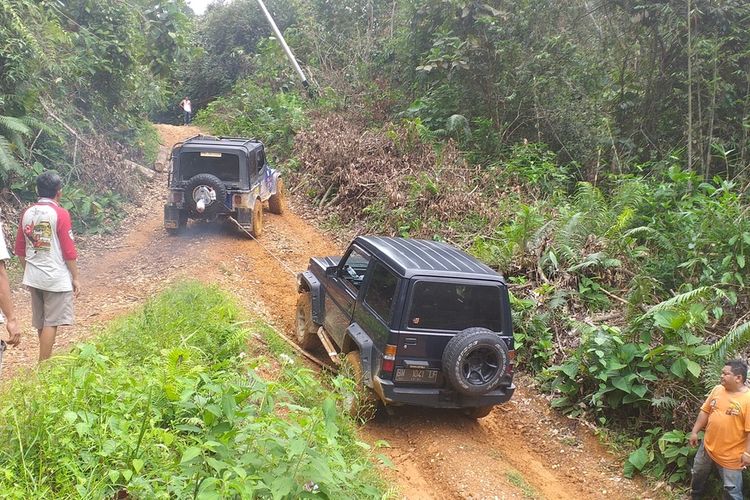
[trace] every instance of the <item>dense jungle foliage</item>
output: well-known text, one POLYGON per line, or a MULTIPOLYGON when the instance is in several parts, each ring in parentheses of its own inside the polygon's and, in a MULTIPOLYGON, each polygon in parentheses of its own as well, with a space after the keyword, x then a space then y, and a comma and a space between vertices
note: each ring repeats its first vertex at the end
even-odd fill
MULTIPOLYGON (((295 187, 326 214, 332 227, 447 240, 464 247, 505 274, 513 285, 519 361, 553 397, 553 405, 574 416, 587 418, 625 439, 627 476, 639 471, 677 483, 686 477, 690 449, 685 438, 707 389, 715 384, 724 357, 746 354, 750 331, 747 273, 750 227, 748 216, 750 101, 750 35, 743 27, 750 13, 746 2, 659 1, 485 2, 412 0, 405 2, 342 1, 302 1, 281 5, 288 41, 317 86, 317 98, 307 99, 275 42, 244 34, 231 51, 246 67, 237 74, 224 65, 214 69, 234 82, 232 91, 210 102, 197 117, 205 127, 229 134, 253 134, 270 142, 279 161, 284 160, 295 181, 295 187)), ((214 26, 231 11, 217 3, 202 19, 206 27, 214 26)), ((206 47, 233 36, 199 29, 206 47)), ((231 13, 253 11, 253 2, 235 0, 231 13)))
POLYGON ((111 2, 100 0, 0 0, 0 183, 4 189, 4 201, 11 212, 18 208, 18 198, 9 195, 8 187, 23 200, 34 197, 33 180, 40 170, 54 168, 61 172, 69 184, 65 191, 64 203, 71 211, 78 230, 100 231, 110 230, 122 199, 137 200, 139 180, 122 165, 124 158, 144 163, 154 160, 158 147, 155 131, 147 120, 147 113, 162 104, 171 85, 176 59, 185 48, 189 12, 183 0, 135 0, 127 2, 111 2))
POLYGON ((725 356, 746 355, 750 333, 750 295, 746 281, 750 240, 748 190, 750 183, 750 73, 750 4, 739 0, 558 0, 526 1, 406 0, 402 2, 367 0, 269 0, 268 5, 313 84, 315 96, 307 96, 253 1, 216 2, 202 17, 192 18, 180 1, 109 3, 91 0, 44 2, 0 0, 0 29, 4 30, 0 84, 0 162, 6 187, 26 177, 35 163, 62 162, 77 179, 75 137, 50 114, 64 104, 63 122, 76 122, 75 130, 116 132, 119 142, 133 144, 148 134, 141 121, 146 112, 160 119, 175 119, 174 102, 187 93, 198 107, 197 123, 217 134, 255 135, 268 143, 273 157, 288 170, 295 189, 327 215, 331 227, 446 240, 463 247, 504 273, 513 287, 519 365, 532 373, 560 410, 587 419, 623 438, 630 453, 625 473, 644 472, 678 482, 685 478, 690 450, 685 435, 725 356))

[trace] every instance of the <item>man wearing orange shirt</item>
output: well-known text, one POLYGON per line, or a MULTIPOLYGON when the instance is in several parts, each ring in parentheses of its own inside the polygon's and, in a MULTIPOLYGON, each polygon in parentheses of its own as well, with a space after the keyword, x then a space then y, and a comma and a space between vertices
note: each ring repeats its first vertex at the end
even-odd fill
POLYGON ((705 428, 704 439, 697 452, 692 469, 691 496, 694 500, 702 497, 708 477, 713 467, 716 467, 723 482, 725 498, 742 500, 742 472, 750 463, 750 389, 745 385, 748 367, 744 361, 739 359, 726 362, 721 373, 721 383, 713 389, 701 408, 689 438, 692 447, 698 444, 698 432, 705 428))

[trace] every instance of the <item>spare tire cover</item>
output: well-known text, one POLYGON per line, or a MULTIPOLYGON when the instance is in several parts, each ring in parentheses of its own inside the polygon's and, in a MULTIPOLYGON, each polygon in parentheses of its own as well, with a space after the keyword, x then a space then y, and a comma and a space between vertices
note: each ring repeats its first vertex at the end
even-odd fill
POLYGON ((226 199, 227 191, 223 182, 217 177, 211 174, 205 173, 200 173, 189 179, 185 188, 185 202, 191 214, 197 217, 209 217, 218 213, 223 208, 226 199), (205 205, 204 212, 199 212, 197 208, 197 197, 204 193, 210 193, 211 195, 205 205))
POLYGON ((482 395, 494 389, 506 371, 510 363, 508 347, 499 335, 485 328, 469 328, 459 333, 449 341, 443 353, 442 362, 444 374, 453 388, 460 393, 473 396, 482 395))

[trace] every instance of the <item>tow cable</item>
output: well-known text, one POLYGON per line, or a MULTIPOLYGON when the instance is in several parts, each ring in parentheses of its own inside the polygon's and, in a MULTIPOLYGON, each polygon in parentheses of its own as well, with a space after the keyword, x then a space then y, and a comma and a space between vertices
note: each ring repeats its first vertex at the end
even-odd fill
MULTIPOLYGON (((292 340, 288 338, 285 334, 279 336, 291 347, 298 353, 322 368, 334 374, 338 371, 335 366, 332 366, 323 360, 316 357, 303 349, 292 340)), ((237 220, 230 216, 227 218, 234 223, 242 231, 259 244, 262 249, 271 256, 296 280, 297 273, 292 270, 278 257, 269 249, 265 246, 250 232, 241 225, 237 220)), ((0 364, 2 358, 0 352, 0 364)))

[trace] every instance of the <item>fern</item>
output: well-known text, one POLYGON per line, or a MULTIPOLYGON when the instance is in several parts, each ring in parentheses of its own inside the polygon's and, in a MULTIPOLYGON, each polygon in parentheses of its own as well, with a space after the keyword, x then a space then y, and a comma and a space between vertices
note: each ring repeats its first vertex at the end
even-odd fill
POLYGON ((709 363, 714 366, 724 362, 728 353, 733 353, 747 346, 750 341, 750 320, 734 328, 723 337, 711 345, 711 350, 709 356, 709 363))
POLYGON ((675 296, 651 307, 643 316, 642 319, 652 315, 657 312, 663 311, 692 302, 696 299, 706 297, 712 293, 716 293, 717 289, 712 286, 704 286, 675 296))
POLYGON ((27 137, 31 135, 32 129, 20 118, 0 115, 0 132, 7 137, 11 137, 15 135, 18 135, 27 137))
POLYGON ((6 177, 9 171, 21 171, 21 166, 15 158, 12 152, 10 143, 8 141, 4 136, 0 135, 0 177, 6 177))
POLYGON ((670 240, 665 235, 651 227, 647 226, 639 226, 624 233, 624 237, 632 237, 640 235, 645 235, 646 239, 650 241, 653 241, 659 245, 663 249, 672 252, 675 250, 674 246, 670 240))

